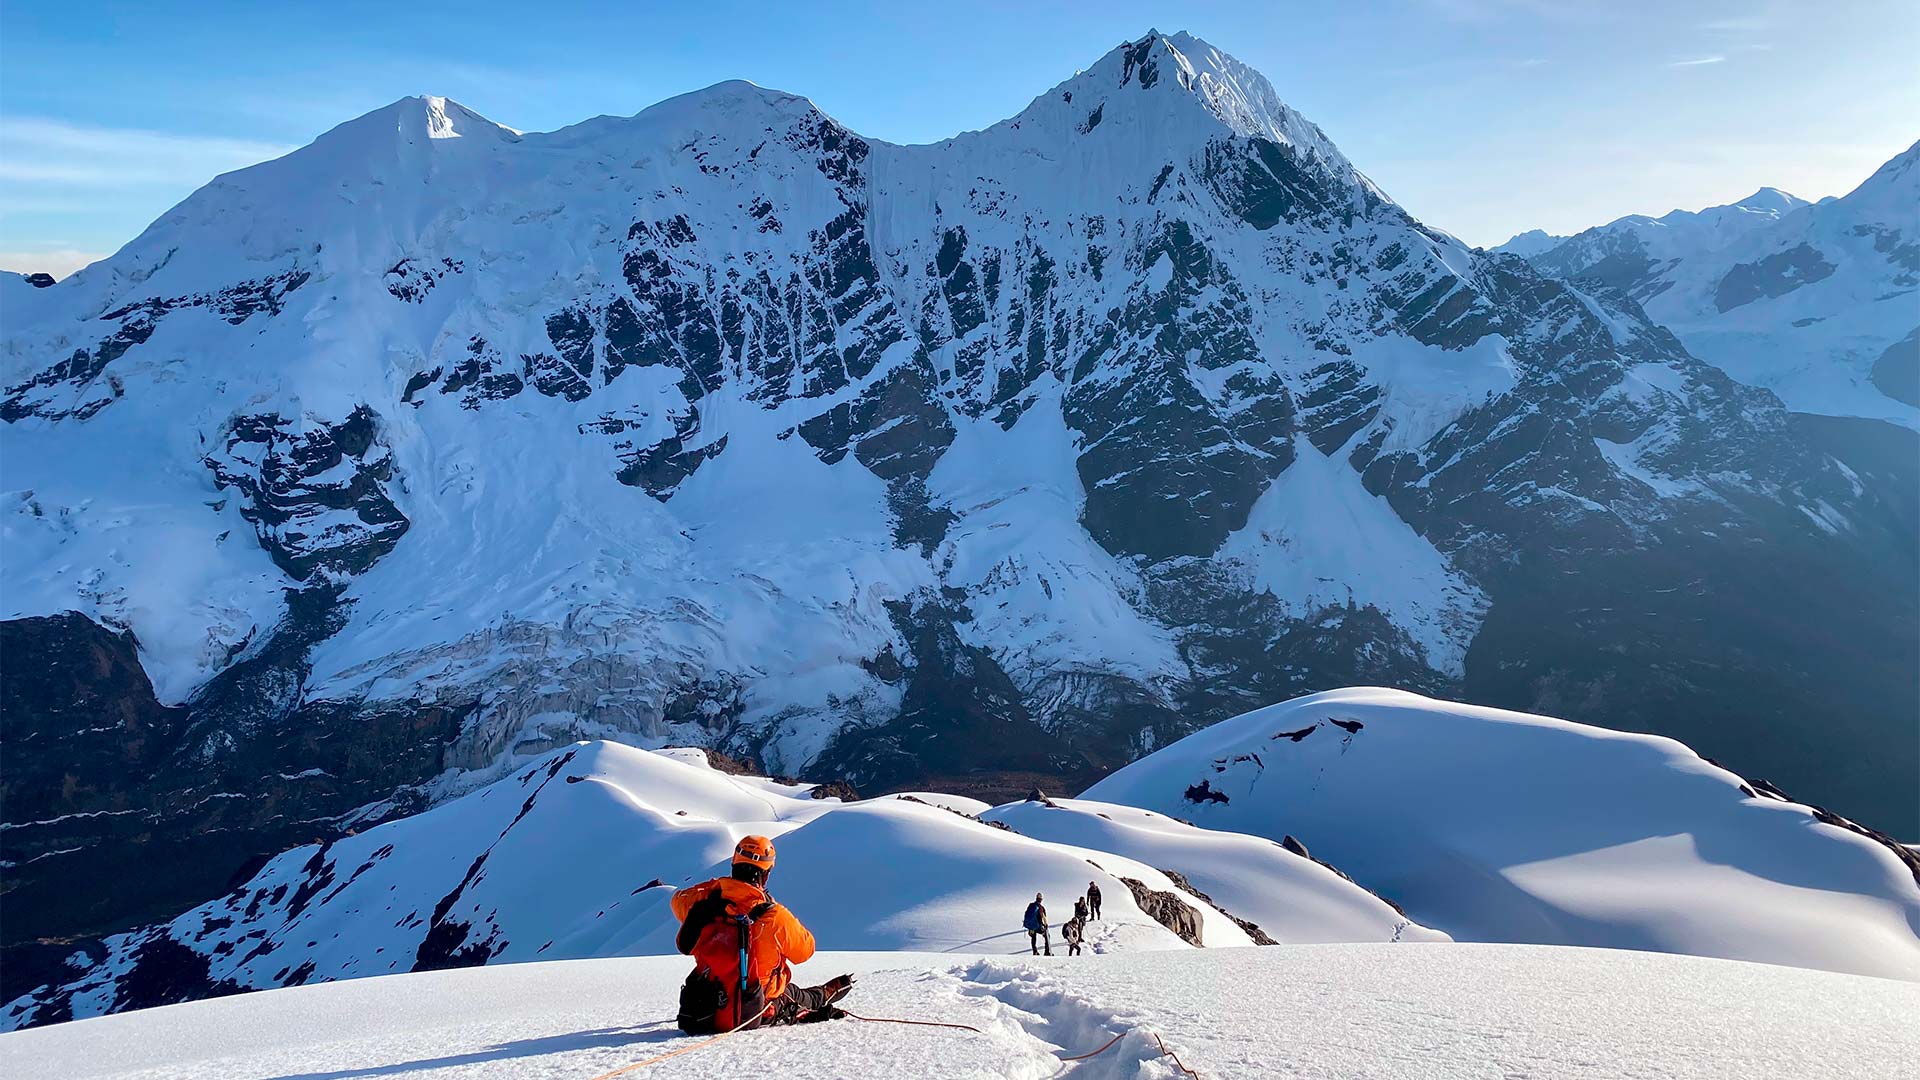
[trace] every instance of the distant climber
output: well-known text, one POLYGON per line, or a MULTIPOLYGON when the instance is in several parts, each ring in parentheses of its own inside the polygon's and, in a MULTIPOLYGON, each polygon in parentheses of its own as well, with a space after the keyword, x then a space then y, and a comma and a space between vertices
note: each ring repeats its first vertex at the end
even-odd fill
POLYGON ((1063 941, 1068 945, 1068 956, 1081 955, 1086 917, 1081 906, 1076 905, 1076 915, 1063 925, 1063 941))
POLYGON ((765 836, 746 836, 735 847, 730 876, 681 889, 670 900, 671 911, 682 924, 676 940, 678 950, 697 962, 682 988, 678 1024, 688 1034, 711 1034, 768 1025, 816 1022, 845 1015, 833 1005, 850 991, 854 977, 845 974, 813 988, 791 986, 791 963, 806 962, 815 952, 814 937, 789 910, 775 902, 764 888, 775 859, 774 847, 765 836))
POLYGON ((1101 920, 1101 893, 1096 883, 1090 881, 1086 895, 1089 907, 1091 920, 1101 920))
POLYGON ((1073 918, 1084 924, 1090 916, 1090 908, 1087 900, 1084 896, 1075 900, 1073 918))
POLYGON ((1037 892, 1035 899, 1026 909, 1023 924, 1030 936, 1030 948, 1034 955, 1040 955, 1042 942, 1045 946, 1045 955, 1051 956, 1051 947, 1047 917, 1043 895, 1037 892))

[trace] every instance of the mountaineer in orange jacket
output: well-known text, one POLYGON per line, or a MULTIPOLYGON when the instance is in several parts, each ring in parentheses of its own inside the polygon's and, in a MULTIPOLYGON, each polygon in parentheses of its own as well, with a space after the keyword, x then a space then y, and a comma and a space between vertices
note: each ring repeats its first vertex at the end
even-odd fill
POLYGON ((689 1034, 711 1034, 774 1024, 815 1022, 845 1015, 832 1005, 850 991, 854 977, 845 974, 814 988, 791 986, 790 963, 806 962, 815 952, 814 937, 789 910, 775 902, 764 887, 775 860, 773 844, 764 836, 748 836, 739 841, 734 851, 731 876, 680 889, 671 899, 671 911, 682 924, 676 943, 682 953, 692 956, 697 964, 683 985, 678 1023, 689 1034))

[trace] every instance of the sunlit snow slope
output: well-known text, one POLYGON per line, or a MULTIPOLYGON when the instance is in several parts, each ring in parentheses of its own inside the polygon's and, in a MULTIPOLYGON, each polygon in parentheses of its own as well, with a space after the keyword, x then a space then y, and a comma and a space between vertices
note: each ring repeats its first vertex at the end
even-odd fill
MULTIPOLYGON (((1588 1080, 1628 1077, 1831 1080, 1901 1076, 1920 1055, 1920 987, 1891 981, 1715 960, 1635 953, 1503 946, 1347 945, 1009 961, 884 954, 824 954, 798 974, 814 981, 851 969, 864 975, 847 1005, 861 1014, 967 1024, 982 1032, 849 1021, 741 1034, 644 1071, 680 1077, 1092 1078, 1170 1080, 1178 1075, 1161 1045, 1207 1080, 1265 1077, 1470 1078, 1523 1075, 1588 1080), (1119 1035, 1118 1044, 1084 1062, 1062 1064, 1060 1057, 1091 1052, 1119 1035)), ((130 1080, 347 1080, 354 1077, 585 1078, 698 1043, 671 1026, 685 962, 678 957, 527 965, 413 975, 276 991, 0 1036, 0 1070, 10 1075, 130 1080)))
POLYGON ((1762 795, 1735 776, 1669 739, 1603 730, 1548 718, 1443 702, 1395 690, 1347 689, 1305 697, 1231 719, 1138 761, 1093 786, 1087 797, 1178 814, 1202 827, 1298 841, 1425 922, 1462 940, 1538 942, 1694 953, 1920 980, 1920 861, 1897 845, 1821 820, 1805 806, 1762 795))

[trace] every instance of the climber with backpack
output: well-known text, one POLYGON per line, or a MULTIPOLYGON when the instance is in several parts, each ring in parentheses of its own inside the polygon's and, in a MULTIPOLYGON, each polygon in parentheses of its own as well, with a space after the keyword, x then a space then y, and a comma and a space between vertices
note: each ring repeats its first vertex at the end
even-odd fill
POLYGON ((1034 955, 1040 955, 1040 946, 1044 941, 1047 956, 1052 956, 1047 915, 1042 894, 1036 893, 1035 900, 1027 906, 1023 919, 1023 927, 1029 933, 1031 950, 1034 955))
POLYGON ((763 836, 746 836, 735 847, 730 875, 678 890, 670 900, 671 911, 682 924, 675 943, 681 953, 692 956, 696 965, 683 986, 677 1025, 687 1034, 715 1034, 769 1025, 817 1022, 846 1015, 833 1005, 850 991, 854 977, 845 974, 813 988, 792 986, 790 964, 805 962, 815 953, 814 937, 789 910, 775 902, 765 888, 775 857, 772 841, 763 836))
POLYGON ((1076 904, 1075 915, 1062 926, 1063 938, 1068 947, 1067 956, 1081 955, 1084 941, 1084 932, 1087 916, 1083 905, 1076 904))

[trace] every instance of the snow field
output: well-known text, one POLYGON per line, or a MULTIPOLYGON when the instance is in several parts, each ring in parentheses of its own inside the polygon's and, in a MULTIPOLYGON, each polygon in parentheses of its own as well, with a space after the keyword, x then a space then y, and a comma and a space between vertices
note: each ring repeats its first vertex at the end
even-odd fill
POLYGON ((1196 733, 1116 772, 1087 790, 1087 799, 1153 809, 1213 830, 1303 841, 1318 856, 1404 907, 1412 918, 1461 940, 1514 941, 1691 953, 1920 980, 1920 882, 1890 849, 1859 834, 1817 821, 1806 807, 1756 796, 1741 780, 1670 739, 1607 730, 1531 715, 1444 702, 1393 689, 1352 688, 1316 694, 1251 712, 1196 733))
MULTIPOLYGON (((1920 1055, 1920 987, 1884 980, 1707 959, 1580 949, 1483 945, 1339 945, 1015 961, 871 953, 823 953, 799 972, 804 983, 852 970, 862 976, 846 1005, 864 1015, 968 1024, 983 1032, 849 1022, 741 1033, 632 1075, 680 1078, 1059 1077, 1167 1080, 1180 1074, 1158 1052, 1153 1033, 1203 1077, 1477 1078, 1492 1075, 1590 1079, 1777 1076, 1809 1079, 1901 1076, 1920 1055), (1120 1041, 1097 1057, 1063 1065, 1059 1056, 1091 1051, 1118 1034, 1120 1041)), ((388 977, 206 1001, 0 1036, 0 1071, 8 1075, 141 1080, 317 1080, 409 1076, 580 1080, 698 1042, 671 1026, 684 959, 655 957, 517 965, 388 977)))

